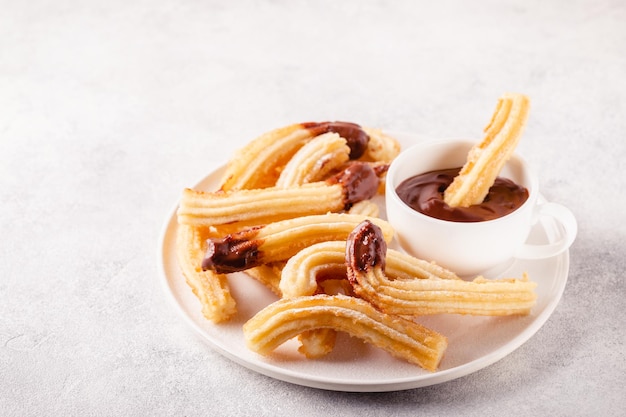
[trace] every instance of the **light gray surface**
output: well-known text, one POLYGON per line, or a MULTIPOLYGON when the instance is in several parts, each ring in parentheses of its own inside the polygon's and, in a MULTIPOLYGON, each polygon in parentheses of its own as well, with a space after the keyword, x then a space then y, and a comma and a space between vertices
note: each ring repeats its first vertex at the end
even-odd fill
POLYGON ((626 410, 625 306, 626 232, 624 162, 626 158, 626 5, 619 1, 447 1, 430 3, 378 1, 309 2, 293 1, 242 2, 194 1, 1 1, 0 6, 0 361, 0 415, 334 415, 353 416, 396 415, 479 416, 500 415, 621 416, 626 410), (185 326, 167 300, 160 283, 157 247, 162 226, 184 186, 190 186, 247 141, 272 128, 300 121, 342 120, 433 137, 479 137, 499 95, 507 91, 525 92, 533 101, 530 122, 518 150, 538 169, 544 196, 572 208, 579 221, 579 236, 571 250, 570 279, 555 314, 529 342, 496 364, 462 379, 427 388, 380 394, 352 394, 304 388, 258 375, 214 353, 185 326))

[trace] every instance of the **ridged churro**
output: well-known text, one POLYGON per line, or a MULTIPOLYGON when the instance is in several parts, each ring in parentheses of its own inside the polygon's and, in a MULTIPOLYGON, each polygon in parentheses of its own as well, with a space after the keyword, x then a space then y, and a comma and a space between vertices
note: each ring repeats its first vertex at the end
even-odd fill
POLYGON ((188 284, 202 305, 202 313, 209 320, 216 323, 226 321, 236 313, 236 304, 230 292, 226 276, 212 271, 203 271, 200 266, 205 252, 204 244, 206 235, 201 228, 187 225, 178 225, 177 238, 177 256, 179 264, 188 284))
MULTIPOLYGON (((297 350, 308 358, 319 358, 331 353, 335 345, 336 335, 336 331, 332 329, 315 329, 304 332, 297 337, 301 344, 297 350)), ((345 264, 342 271, 335 271, 325 270, 326 274, 317 275, 318 279, 318 291, 314 294, 320 294, 335 295, 340 294, 354 296, 351 285, 345 278, 345 264)), ((294 296, 283 298, 296 298, 294 296)))
POLYGON ((528 280, 526 275, 521 279, 510 279, 488 280, 481 276, 469 281, 431 276, 425 279, 391 279, 385 274, 387 245, 379 228, 370 222, 366 221, 355 228, 348 238, 346 249, 346 260, 348 277, 353 286, 355 293, 386 313, 412 316, 419 315, 446 313, 499 316, 504 315, 527 315, 536 301, 535 283, 528 280))
POLYGON ((346 122, 309 122, 307 123, 298 123, 272 130, 258 137, 236 152, 230 160, 223 176, 221 189, 225 191, 236 189, 253 189, 274 186, 283 168, 298 150, 311 139, 326 133, 333 132, 338 134, 346 140, 350 150, 350 159, 357 159, 365 152, 369 139, 367 133, 357 124, 346 122))
MULTIPOLYGON (((371 152, 372 146, 382 143, 382 151, 378 154, 381 158, 390 153, 383 151, 394 144, 393 139, 380 140, 380 131, 371 145, 367 132, 357 124, 345 122, 297 123, 270 131, 260 136, 235 153, 228 164, 217 191, 211 192, 184 190, 178 213, 179 224, 177 249, 182 271, 190 287, 201 303, 204 315, 213 322, 225 321, 236 312, 235 301, 231 295, 225 274, 201 268, 207 238, 227 235, 246 228, 253 224, 268 223, 309 213, 321 213, 346 210, 354 212, 372 214, 371 202, 360 203, 360 199, 369 197, 375 188, 372 183, 369 191, 363 191, 364 185, 372 181, 371 170, 378 177, 383 177, 387 167, 371 152), (274 186, 282 171, 284 178, 279 185, 288 188, 287 184, 319 182, 324 177, 325 183, 310 186, 308 191, 296 189, 297 196, 285 190, 282 201, 274 201, 270 190, 265 199, 259 198, 258 189, 274 186), (347 158, 367 160, 369 166, 361 165, 362 169, 351 168, 346 171, 359 184, 356 191, 347 180, 345 170, 342 177, 326 178, 331 172, 346 168, 347 158), (300 154, 300 162, 308 161, 303 168, 296 160, 287 166, 295 154, 300 154), (236 190, 249 190, 234 198, 224 196, 236 190), (326 201, 331 207, 324 207, 319 201, 326 201), (301 150, 308 142, 316 142, 305 149, 301 150), (314 212, 308 212, 306 207, 315 207, 314 212), (294 207, 297 201, 303 202, 299 207, 294 207), (258 209, 265 204, 265 213, 258 209), (338 202, 342 199, 344 204, 340 207, 338 202), (313 163, 317 154, 319 160, 313 163)), ((271 265, 263 264, 247 272, 279 295, 278 281, 280 270, 275 263, 271 265)), ((379 191, 381 181, 377 178, 379 191)))
POLYGON ((302 249, 313 244, 324 241, 346 239, 355 226, 367 218, 381 228, 384 239, 391 240, 394 233, 393 228, 384 220, 377 218, 368 218, 364 216, 341 213, 329 213, 324 215, 304 216, 272 223, 262 226, 251 227, 221 238, 208 238, 207 243, 207 251, 202 264, 203 269, 209 269, 221 273, 227 273, 245 270, 255 266, 286 260, 302 249))
MULTIPOLYGON (((346 241, 328 241, 318 243, 303 249, 288 260, 282 269, 279 287, 283 297, 293 297, 305 295, 312 295, 319 291, 319 283, 330 278, 338 279, 342 278, 347 279, 346 258, 346 241)), ((393 280, 407 280, 435 278, 445 280, 461 280, 456 274, 434 263, 415 258, 402 252, 391 249, 387 249, 385 261, 386 265, 385 273, 393 280)))
MULTIPOLYGON (((346 253, 346 240, 332 241, 318 243, 305 248, 290 258, 282 269, 279 287, 283 298, 292 298, 319 293, 328 293, 325 284, 330 281, 344 280, 347 284, 346 253)), ((406 254, 390 249, 387 254, 387 271, 392 277, 400 279, 411 277, 427 278, 436 275, 447 279, 461 279, 453 273, 433 263, 419 260, 413 260, 406 254)), ((298 350, 308 357, 320 357, 330 352, 334 344, 335 336, 332 331, 325 329, 323 331, 313 330, 299 336, 302 345, 298 350)), ((342 289, 343 294, 352 292, 342 289)))
POLYGON ((452 207, 466 207, 482 203, 490 188, 517 145, 528 116, 530 103, 529 98, 521 94, 505 94, 499 100, 495 111, 490 122, 486 128, 484 138, 469 151, 466 162, 457 176, 444 192, 444 202, 452 207))
POLYGON ((275 186, 281 188, 295 187, 304 184, 323 180, 332 172, 338 169, 349 160, 350 150, 346 140, 336 133, 328 132, 312 139, 296 152, 283 169, 277 181, 275 186))
POLYGON ((364 127, 364 129, 370 139, 365 153, 361 159, 365 160, 389 163, 400 153, 401 147, 398 141, 394 138, 386 134, 380 129, 376 129, 364 127))
POLYGON ((447 338, 415 322, 380 312, 367 302, 358 298, 341 295, 318 295, 279 300, 270 304, 245 323, 243 327, 244 336, 248 347, 259 354, 267 355, 284 342, 306 331, 327 328, 348 333, 387 351, 394 356, 418 365, 430 371, 436 371, 447 346, 447 338))
POLYGON ((380 168, 361 162, 353 162, 339 173, 324 181, 294 186, 289 188, 270 187, 261 189, 246 189, 229 191, 211 192, 196 191, 188 188, 184 190, 177 213, 179 223, 206 226, 217 226, 226 224, 239 223, 243 225, 260 225, 295 217, 347 210, 355 203, 373 197, 377 192, 380 181, 380 168))
MULTIPOLYGON (((323 283, 333 280, 347 280, 345 260, 345 241, 329 241, 315 244, 303 249, 289 259, 282 269, 279 286, 283 298, 295 298, 300 296, 313 295, 317 293, 328 293, 323 283)), ((318 358, 331 352, 333 347, 336 336, 335 331, 331 329, 315 329, 299 335, 299 339, 302 345, 298 350, 310 358, 318 358)))
POLYGON ((300 251, 289 259, 282 270, 279 287, 284 298, 293 298, 299 296, 315 294, 318 290, 318 283, 321 279, 320 276, 337 276, 347 278, 346 272, 345 255, 345 241, 329 241, 318 243, 305 248, 300 251))

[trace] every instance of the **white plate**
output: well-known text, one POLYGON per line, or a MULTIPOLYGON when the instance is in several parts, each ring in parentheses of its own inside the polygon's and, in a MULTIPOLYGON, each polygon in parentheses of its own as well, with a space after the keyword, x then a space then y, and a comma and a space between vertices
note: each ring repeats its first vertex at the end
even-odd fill
MULTIPOLYGON (((569 259, 568 251, 554 258, 536 261, 515 260, 490 279, 506 276, 519 277, 525 270, 537 284, 537 303, 530 315, 522 317, 476 317, 456 315, 440 315, 420 318, 421 323, 447 336, 449 345, 438 371, 432 373, 392 357, 384 351, 343 334, 339 334, 334 351, 323 359, 307 360, 297 352, 296 341, 288 341, 267 358, 246 349, 241 326, 260 309, 276 300, 276 296, 258 282, 244 274, 238 273, 229 276, 231 291, 237 302, 238 312, 229 323, 214 325, 202 316, 200 304, 185 282, 177 263, 175 245, 177 223, 175 209, 165 224, 161 239, 160 259, 166 291, 182 316, 212 347, 226 357, 254 371, 280 380, 311 387, 341 391, 368 392, 402 390, 437 384, 470 374, 502 359, 531 338, 549 318, 560 300, 568 277, 569 259)), ((560 228, 552 221, 547 220, 535 225, 529 239, 539 243, 557 241, 561 236, 560 228)), ((197 189, 214 190, 218 186, 224 167, 219 167, 195 185, 197 189)), ((394 134, 404 148, 423 139, 412 135, 394 134)))

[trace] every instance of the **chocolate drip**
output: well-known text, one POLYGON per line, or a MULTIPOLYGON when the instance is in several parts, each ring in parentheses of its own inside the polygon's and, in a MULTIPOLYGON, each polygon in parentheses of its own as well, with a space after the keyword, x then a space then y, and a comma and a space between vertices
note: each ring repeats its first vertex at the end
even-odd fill
POLYGON ((357 162, 353 162, 346 168, 336 175, 328 179, 326 183, 333 184, 339 183, 343 186, 344 194, 344 205, 345 209, 349 209, 353 204, 373 197, 377 192, 380 180, 375 169, 366 163, 357 162))
POLYGON ((498 177, 482 203, 468 207, 451 207, 444 202, 443 193, 459 172, 460 168, 434 171, 411 177, 404 181, 397 187, 396 191, 401 200, 413 209, 434 218, 457 222, 477 222, 495 219, 506 215, 512 212, 522 205, 528 199, 528 190, 516 184, 510 180, 498 177))
POLYGON ((346 122, 334 121, 336 122, 310 122, 302 123, 302 126, 312 132, 313 135, 317 136, 326 133, 332 132, 338 134, 346 140, 350 150, 350 159, 355 160, 362 156, 367 148, 369 137, 365 131, 357 124, 346 122))
MULTIPOLYGON (((262 242, 261 240, 249 238, 250 230, 243 233, 237 233, 228 235, 222 238, 212 238, 207 240, 207 250, 201 266, 203 270, 212 270, 218 273, 229 273, 241 271, 257 266, 261 263, 262 252, 258 250, 262 242)), ((257 229, 252 229, 255 235, 257 229)))
POLYGON ((349 272, 348 276, 352 283, 355 279, 353 272, 358 271, 366 272, 379 265, 384 271, 387 248, 387 244, 379 227, 368 220, 365 220, 356 227, 350 234, 347 240, 346 253, 346 260, 349 272))

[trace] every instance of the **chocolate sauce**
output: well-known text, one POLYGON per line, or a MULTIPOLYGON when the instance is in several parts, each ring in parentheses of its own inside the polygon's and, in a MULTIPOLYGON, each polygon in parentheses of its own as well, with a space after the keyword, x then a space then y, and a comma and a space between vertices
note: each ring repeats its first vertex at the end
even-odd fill
POLYGON ((356 279, 353 275, 354 271, 368 271, 372 268, 379 266, 384 269, 387 249, 387 245, 380 227, 367 220, 359 224, 350 234, 347 240, 346 253, 346 262, 348 266, 349 274, 348 273, 349 280, 353 281, 356 279))
POLYGON ((207 249, 202 264, 202 270, 212 270, 218 273, 230 273, 245 270, 260 264, 262 254, 259 250, 262 241, 253 238, 258 232, 258 228, 252 228, 244 232, 230 234, 222 238, 211 238, 207 240, 207 249))
POLYGON ((511 180, 498 177, 482 203, 468 207, 451 207, 443 201, 443 193, 459 172, 461 168, 455 168, 429 172, 409 178, 401 183, 395 190, 402 201, 415 210, 434 218, 457 222, 477 222, 495 219, 506 215, 512 212, 522 205, 529 198, 527 189, 516 184, 511 180))
POLYGON ((355 160, 362 156, 367 148, 369 137, 365 131, 357 124, 346 122, 334 121, 336 122, 310 122, 302 123, 301 125, 310 131, 316 136, 326 133, 332 132, 338 134, 347 141, 347 144, 350 149, 350 159, 355 160))
MULTIPOLYGON (((219 238, 211 238, 207 240, 207 249, 202 264, 202 270, 212 270, 219 273, 229 273, 246 270, 262 263, 263 252, 259 248, 264 241, 257 238, 258 231, 264 226, 257 226, 219 238)), ((377 192, 380 180, 379 176, 386 172, 388 166, 378 166, 374 168, 369 164, 361 162, 352 162, 341 172, 326 181, 330 184, 341 184, 343 189, 343 200, 344 206, 347 210, 355 203, 373 197, 377 192)), ((316 204, 313 200, 310 204, 316 204)))
POLYGON ((359 162, 353 162, 345 169, 336 175, 326 180, 327 183, 332 184, 340 183, 343 187, 344 193, 344 208, 349 209, 355 203, 373 197, 377 192, 380 179, 375 169, 368 164, 359 162))

